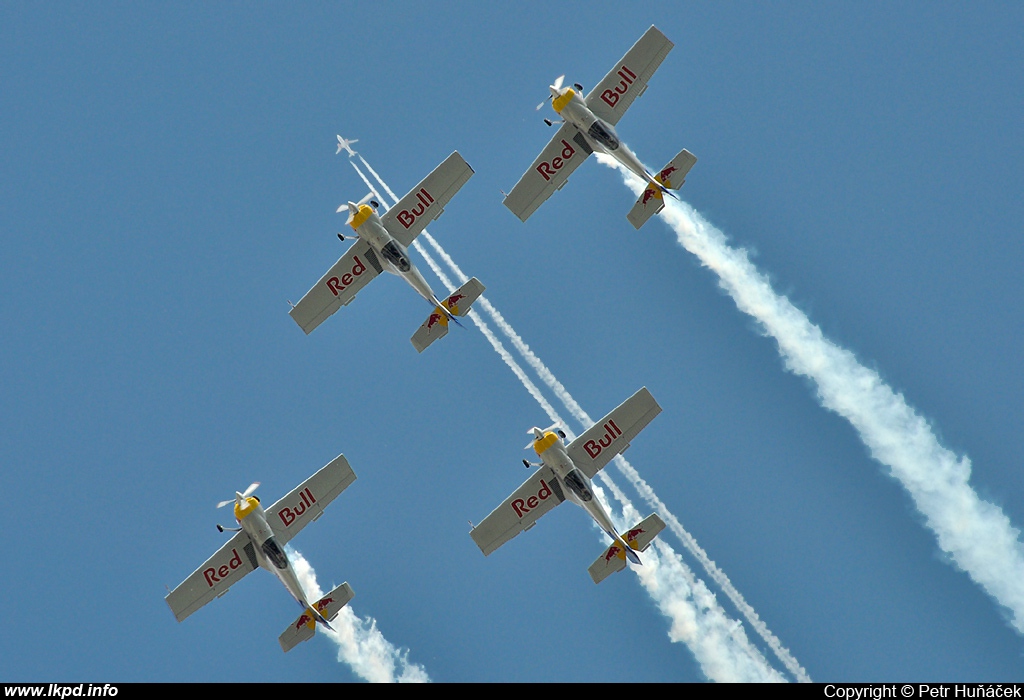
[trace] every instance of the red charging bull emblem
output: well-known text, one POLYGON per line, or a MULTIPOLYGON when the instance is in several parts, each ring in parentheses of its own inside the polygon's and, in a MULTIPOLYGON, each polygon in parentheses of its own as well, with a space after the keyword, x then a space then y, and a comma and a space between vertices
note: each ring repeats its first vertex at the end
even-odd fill
POLYGON ((657 178, 661 183, 665 185, 670 187, 669 177, 673 172, 677 171, 677 168, 673 166, 669 166, 660 172, 657 178))
POLYGON ((355 278, 363 274, 366 270, 365 264, 360 260, 358 256, 353 256, 354 264, 349 273, 344 273, 340 278, 335 276, 330 278, 325 282, 332 293, 336 296, 347 287, 352 284, 355 278))
POLYGON ((291 508, 287 507, 282 508, 278 513, 281 520, 285 527, 289 526, 310 507, 316 502, 309 488, 305 488, 300 494, 301 498, 300 502, 291 508))
POLYGON ((458 302, 465 298, 465 294, 453 294, 445 302, 448 308, 452 311, 457 313, 458 309, 458 302))
POLYGON ((550 181, 552 176, 556 171, 561 169, 566 161, 572 158, 575 153, 575 149, 564 139, 562 139, 563 150, 560 157, 556 156, 549 162, 541 162, 536 169, 543 176, 546 181, 550 181))
POLYGON ((645 530, 641 528, 635 528, 628 531, 624 538, 628 543, 634 543, 639 535, 645 533, 645 530))
MULTIPOLYGON (((303 613, 297 621, 294 628, 299 629, 303 626, 312 626, 315 624, 314 620, 310 615, 303 613)), ((329 604, 334 602, 333 598, 325 598, 315 603, 314 607, 322 614, 324 610, 329 604)))
POLYGON ((614 557, 619 554, 620 550, 619 545, 612 545, 609 549, 605 556, 605 561, 608 562, 614 557))
POLYGON ((602 100, 610 107, 614 107, 619 100, 620 96, 625 94, 631 85, 636 81, 637 76, 627 67, 623 64, 617 72, 621 79, 620 83, 612 88, 604 90, 601 94, 602 100))
POLYGON ((427 329, 429 330, 433 328, 437 323, 441 322, 444 317, 442 313, 435 311, 429 317, 427 323, 427 329))
POLYGON ((622 432, 613 421, 609 421, 603 426, 606 431, 605 435, 597 441, 593 440, 589 440, 584 444, 584 448, 587 453, 592 459, 596 459, 604 449, 608 448, 618 437, 622 435, 622 432))
POLYGON ((242 561, 236 549, 232 549, 232 557, 227 564, 216 567, 211 567, 204 570, 204 577, 209 587, 214 587, 215 583, 219 582, 231 574, 231 572, 241 567, 242 561))
POLYGON ((420 203, 410 209, 404 209, 398 214, 397 219, 407 231, 410 228, 417 218, 423 214, 432 204, 435 200, 423 187, 416 194, 416 198, 420 203))
POLYGON ((527 499, 514 499, 511 504, 518 517, 522 518, 525 514, 538 506, 540 502, 545 500, 552 495, 552 491, 548 484, 543 480, 540 481, 541 487, 537 494, 529 496, 527 499))

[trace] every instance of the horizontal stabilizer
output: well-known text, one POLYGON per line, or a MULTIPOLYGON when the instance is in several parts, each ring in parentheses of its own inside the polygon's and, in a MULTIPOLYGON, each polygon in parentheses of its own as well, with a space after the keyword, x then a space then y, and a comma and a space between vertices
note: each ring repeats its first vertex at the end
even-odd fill
MULTIPOLYGON (((652 182, 644 190, 626 217, 638 231, 650 217, 659 212, 664 206, 664 192, 652 182)), ((668 189, 679 190, 684 183, 686 176, 697 160, 695 156, 684 148, 679 154, 654 176, 655 181, 668 189)))
MULTIPOLYGON (((287 628, 279 637, 280 644, 284 652, 288 652, 298 644, 311 638, 315 635, 316 620, 312 609, 307 608, 292 625, 287 628)), ((334 619, 340 611, 354 596, 354 592, 346 581, 318 601, 313 606, 322 617, 329 621, 334 619)))
MULTIPOLYGON (((622 535, 622 539, 635 551, 644 552, 653 540, 665 527, 664 521, 656 514, 652 514, 622 535)), ((613 573, 620 571, 626 567, 626 553, 619 542, 613 542, 595 561, 588 570, 595 583, 599 583, 613 573)))
POLYGON ((458 289, 442 301, 448 312, 439 306, 435 307, 429 316, 412 337, 411 341, 417 351, 421 352, 435 341, 447 334, 449 321, 448 314, 458 317, 466 316, 472 305, 485 289, 481 282, 474 277, 469 280, 458 289))

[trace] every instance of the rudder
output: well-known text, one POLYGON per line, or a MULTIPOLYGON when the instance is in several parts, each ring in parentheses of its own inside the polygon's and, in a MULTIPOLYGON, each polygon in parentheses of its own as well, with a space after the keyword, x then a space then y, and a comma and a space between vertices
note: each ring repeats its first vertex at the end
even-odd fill
MULTIPOLYGON (((664 193, 654 184, 650 182, 642 193, 626 217, 634 227, 639 230, 651 216, 661 211, 664 206, 664 193)), ((677 190, 681 188, 685 181, 685 177, 698 159, 686 149, 684 149, 654 176, 655 180, 666 188, 677 190)))
MULTIPOLYGON (((411 341, 417 351, 421 352, 428 347, 435 341, 445 336, 448 332, 449 319, 444 309, 437 305, 412 337, 411 341)), ((461 317, 467 314, 471 306, 486 288, 474 276, 442 301, 449 313, 455 316, 461 317)))
MULTIPOLYGON (((315 635, 316 621, 311 609, 307 608, 279 637, 279 642, 284 652, 288 652, 298 644, 311 638, 315 635)), ((354 592, 347 582, 337 587, 314 604, 317 611, 327 620, 333 620, 344 606, 354 597, 354 592)))
MULTIPOLYGON (((652 514, 620 536, 633 549, 641 552, 646 551, 652 541, 665 527, 664 521, 656 514, 652 514)), ((599 583, 612 574, 622 570, 626 567, 626 555, 618 542, 613 542, 594 562, 588 569, 591 576, 595 583, 599 583)))

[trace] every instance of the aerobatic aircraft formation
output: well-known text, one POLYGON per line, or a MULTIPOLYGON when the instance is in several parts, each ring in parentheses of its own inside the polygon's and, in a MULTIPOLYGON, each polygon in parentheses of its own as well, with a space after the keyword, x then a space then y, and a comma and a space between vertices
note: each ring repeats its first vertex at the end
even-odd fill
MULTIPOLYGON (((409 249, 428 224, 436 219, 475 172, 457 151, 452 153, 393 206, 383 210, 373 193, 338 207, 352 232, 337 237, 352 244, 290 311, 291 318, 307 335, 351 300, 372 280, 386 271, 402 278, 431 306, 428 317, 410 339, 419 353, 447 334, 452 321, 458 326, 485 288, 475 276, 444 297, 439 298, 414 264, 409 249)), ((642 566, 641 555, 666 525, 655 513, 623 532, 617 529, 590 481, 662 411, 648 389, 642 388, 582 434, 566 444, 566 433, 557 425, 529 429, 530 443, 541 463, 522 462, 533 474, 470 532, 471 538, 487 556, 567 499, 584 509, 607 536, 610 543, 588 569, 595 584, 630 564, 642 566)), ((587 95, 579 83, 564 88, 562 75, 549 88, 551 105, 560 127, 503 202, 523 222, 595 151, 611 156, 647 185, 626 217, 637 229, 664 206, 664 198, 680 187, 697 158, 684 149, 657 173, 648 172, 614 130, 630 104, 646 90, 647 84, 674 45, 653 25, 587 95)), ((249 572, 261 567, 275 574, 303 610, 278 638, 284 652, 312 637, 318 624, 331 630, 331 622, 355 594, 347 582, 315 601, 308 599, 284 546, 308 523, 319 518, 328 504, 356 480, 346 457, 340 455, 266 510, 256 495, 257 482, 217 506, 232 506, 237 526, 216 525, 219 531, 234 533, 214 554, 165 597, 178 622, 227 591, 249 572)), ((358 155, 351 147, 357 140, 337 136, 337 154, 358 155)))

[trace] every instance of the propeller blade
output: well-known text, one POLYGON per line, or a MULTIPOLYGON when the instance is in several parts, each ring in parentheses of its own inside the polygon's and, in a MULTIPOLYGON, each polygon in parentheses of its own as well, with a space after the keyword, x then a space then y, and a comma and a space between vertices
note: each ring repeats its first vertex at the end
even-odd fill
POLYGON ((350 201, 346 204, 342 205, 338 207, 337 213, 341 213, 346 209, 348 209, 348 216, 346 221, 346 225, 350 225, 354 219, 355 215, 358 211, 358 205, 350 201))
POLYGON ((252 494, 260 486, 260 482, 254 482, 247 487, 247 489, 243 492, 236 492, 235 498, 219 502, 216 507, 220 508, 240 502, 252 494))
POLYGON ((558 77, 553 85, 548 87, 552 94, 550 95, 534 109, 538 112, 547 102, 551 100, 554 96, 561 88, 565 76, 563 75, 558 77))
MULTIPOLYGON (((539 440, 543 438, 546 431, 541 431, 541 429, 535 426, 526 432, 533 437, 529 443, 523 447, 524 449, 528 449, 534 446, 535 441, 539 440)), ((557 427, 557 423, 556 425, 551 427, 557 427)))

